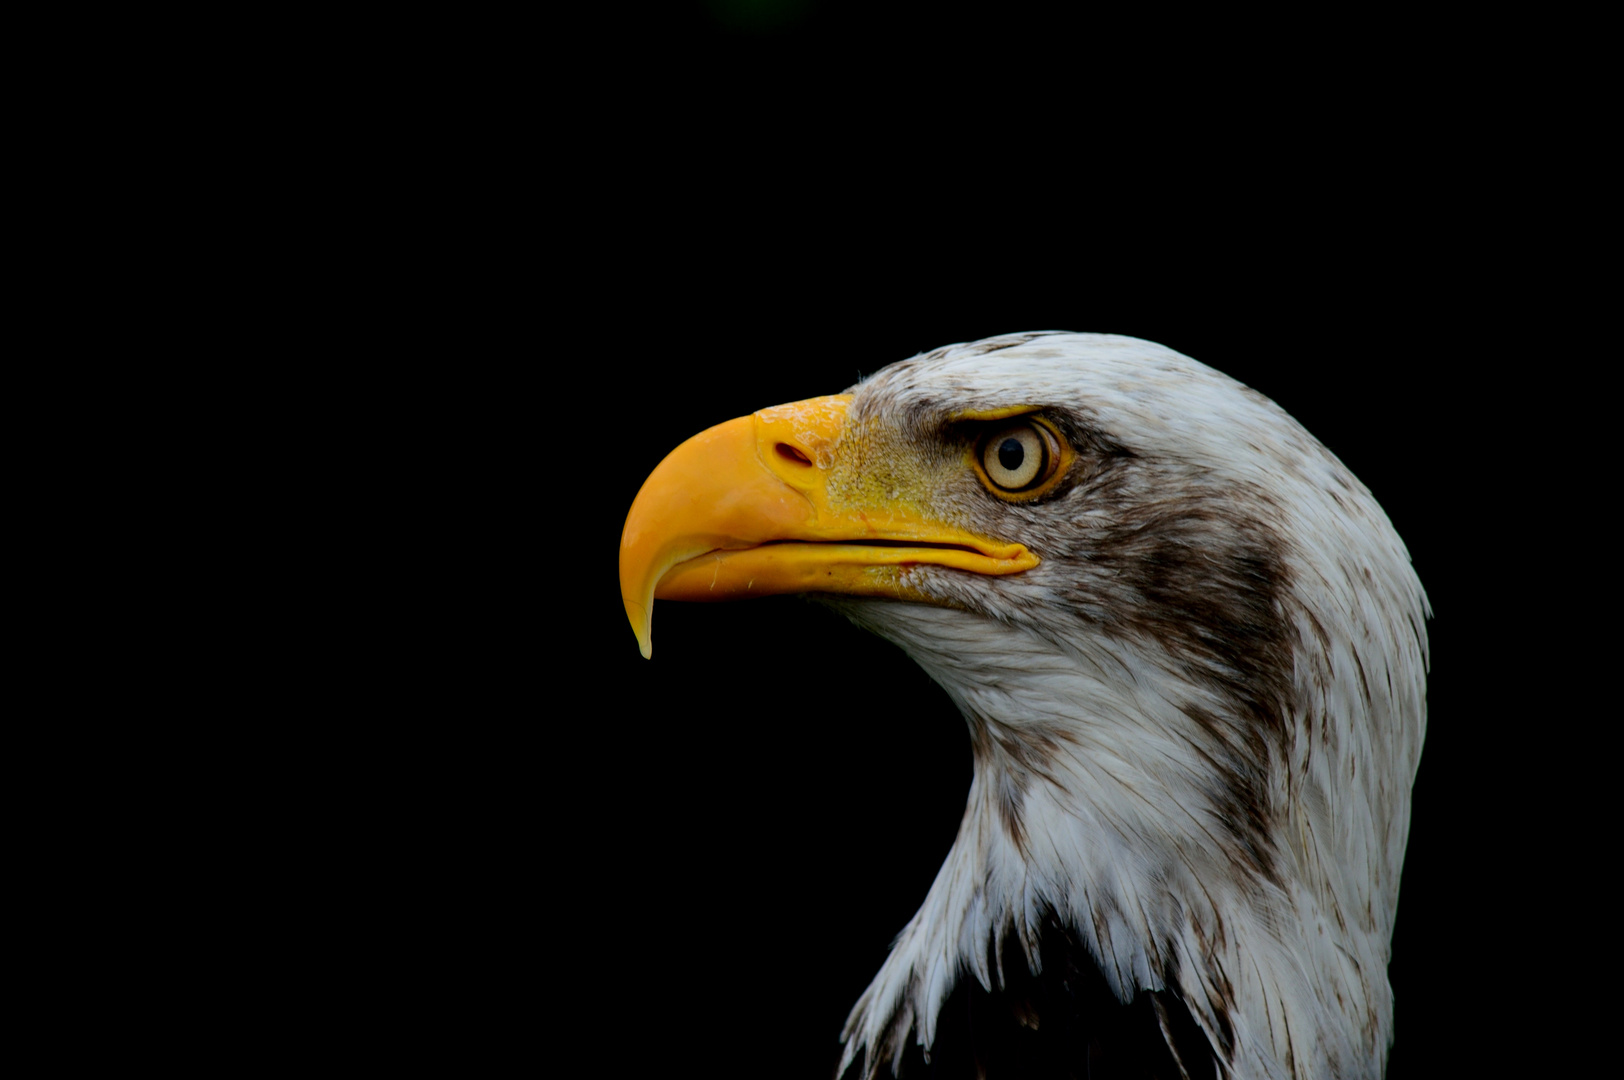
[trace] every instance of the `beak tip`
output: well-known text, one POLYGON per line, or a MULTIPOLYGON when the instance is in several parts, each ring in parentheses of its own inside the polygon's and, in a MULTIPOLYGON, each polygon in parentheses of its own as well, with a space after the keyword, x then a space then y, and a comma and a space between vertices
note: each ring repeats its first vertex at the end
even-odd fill
POLYGON ((640 653, 644 659, 650 659, 652 652, 651 614, 652 597, 647 604, 637 604, 629 600, 625 601, 626 613, 638 643, 640 653))

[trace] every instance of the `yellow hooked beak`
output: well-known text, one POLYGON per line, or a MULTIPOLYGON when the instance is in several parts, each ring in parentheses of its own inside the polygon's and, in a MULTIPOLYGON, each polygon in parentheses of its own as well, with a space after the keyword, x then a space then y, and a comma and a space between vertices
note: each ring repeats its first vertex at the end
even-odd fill
POLYGON ((650 657, 653 599, 716 600, 801 592, 913 597, 902 576, 906 567, 926 564, 991 575, 1014 574, 1036 566, 1039 559, 1020 544, 991 541, 922 514, 909 500, 857 501, 832 494, 827 480, 837 460, 850 396, 816 398, 764 410, 716 426, 686 441, 658 465, 635 498, 622 535, 618 569, 624 605, 644 657, 650 657))

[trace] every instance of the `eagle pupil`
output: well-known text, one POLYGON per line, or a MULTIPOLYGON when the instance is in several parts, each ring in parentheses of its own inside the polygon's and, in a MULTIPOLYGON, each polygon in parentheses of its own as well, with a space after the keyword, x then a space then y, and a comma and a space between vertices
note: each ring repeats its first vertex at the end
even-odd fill
POLYGON ((1024 459, 1024 448, 1018 439, 1011 437, 1002 441, 998 448, 998 460, 1004 469, 1013 472, 1018 470, 1024 459))

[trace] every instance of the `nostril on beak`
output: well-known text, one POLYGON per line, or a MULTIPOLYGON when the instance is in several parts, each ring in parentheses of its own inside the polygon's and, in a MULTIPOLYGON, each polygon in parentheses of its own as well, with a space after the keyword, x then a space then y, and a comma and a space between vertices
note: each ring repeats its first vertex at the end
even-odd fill
POLYGON ((775 449, 779 456, 787 460, 810 467, 811 462, 808 456, 797 448, 785 443, 777 443, 775 449))

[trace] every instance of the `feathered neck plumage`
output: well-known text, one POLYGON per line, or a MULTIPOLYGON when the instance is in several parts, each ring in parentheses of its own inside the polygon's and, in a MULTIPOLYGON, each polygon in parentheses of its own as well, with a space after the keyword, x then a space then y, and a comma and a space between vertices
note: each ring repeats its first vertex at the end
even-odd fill
POLYGON ((847 1021, 841 1075, 856 1060, 870 1077, 900 1059, 910 1040, 932 1046, 942 1004, 960 979, 972 978, 989 993, 1001 988, 1004 958, 1017 953, 1034 973, 1045 961, 1038 943, 1046 920, 1058 918, 1077 937, 1120 1002, 1150 990, 1176 993, 1213 1048, 1217 1076, 1379 1075, 1389 1037, 1391 1002, 1386 976, 1388 928, 1339 926, 1320 900, 1337 886, 1303 879, 1321 868, 1282 850, 1265 869, 1253 853, 1239 854, 1222 820, 1224 801, 1210 787, 1209 736, 1188 710, 1225 707, 1212 692, 1182 676, 1171 658, 1136 643, 1088 638, 1058 642, 1029 627, 1004 624, 941 608, 848 600, 833 602, 854 620, 898 644, 946 690, 969 722, 975 759, 969 802, 957 839, 924 902, 847 1021))

